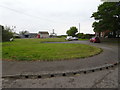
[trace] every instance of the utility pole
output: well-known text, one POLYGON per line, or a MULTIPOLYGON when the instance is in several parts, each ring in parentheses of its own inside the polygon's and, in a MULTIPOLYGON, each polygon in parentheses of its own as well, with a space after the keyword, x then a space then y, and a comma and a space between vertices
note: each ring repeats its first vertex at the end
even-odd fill
POLYGON ((80 22, 79 24, 79 34, 80 32, 80 22))
POLYGON ((54 28, 53 30, 53 35, 54 33, 54 28))

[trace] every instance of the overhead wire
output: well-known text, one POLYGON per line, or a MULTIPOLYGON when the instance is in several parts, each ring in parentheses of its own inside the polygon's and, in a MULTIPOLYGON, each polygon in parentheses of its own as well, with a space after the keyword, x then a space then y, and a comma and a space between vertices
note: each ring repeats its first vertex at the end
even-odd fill
MULTIPOLYGON (((60 23, 60 22, 52 20, 42 17, 36 16, 22 12, 15 9, 10 8, 2 5, 0 5, 0 7, 5 8, 14 12, 25 15, 30 17, 37 18, 38 19, 47 21, 53 23, 60 23)), ((63 21, 62 23, 64 23, 63 21)))
MULTIPOLYGON (((67 23, 63 22, 58 21, 60 22, 52 20, 42 17, 36 16, 26 13, 20 11, 12 8, 10 8, 6 6, 0 4, 0 7, 4 8, 17 13, 25 15, 30 17, 37 18, 35 19, 39 20, 37 19, 45 21, 52 23, 61 23, 64 24, 62 23, 66 24, 67 23)), ((50 28, 49 30, 51 30, 50 28)), ((48 30, 48 29, 47 28, 47 30, 48 30)))
MULTIPOLYGON (((1 5, 0 6, 0 7, 4 8, 17 13, 25 15, 30 17, 37 18, 35 19, 39 20, 37 19, 42 20, 40 19, 45 20, 51 22, 52 22, 56 23, 54 21, 46 19, 44 19, 40 17, 35 16, 22 12, 8 7, 1 5)), ((47 30, 48 30, 48 29, 47 28, 47 30)))

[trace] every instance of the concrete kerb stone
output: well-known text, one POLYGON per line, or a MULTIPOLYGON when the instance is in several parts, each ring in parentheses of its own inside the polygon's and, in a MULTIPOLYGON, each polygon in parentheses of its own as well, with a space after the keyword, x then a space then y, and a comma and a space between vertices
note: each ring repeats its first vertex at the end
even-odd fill
POLYGON ((44 78, 42 79, 47 78, 57 77, 66 76, 71 76, 79 74, 85 74, 94 72, 103 70, 115 67, 116 66, 119 64, 120 64, 120 62, 115 62, 117 63, 103 65, 103 66, 93 68, 87 69, 78 70, 74 71, 68 71, 62 72, 50 73, 36 74, 22 74, 10 75, 2 76, 2 78, 17 79, 39 79, 44 78))

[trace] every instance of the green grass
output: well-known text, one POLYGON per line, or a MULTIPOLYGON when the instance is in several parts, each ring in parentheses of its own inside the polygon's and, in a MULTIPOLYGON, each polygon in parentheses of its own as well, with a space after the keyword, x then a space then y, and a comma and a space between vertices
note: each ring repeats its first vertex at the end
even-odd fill
POLYGON ((79 38, 78 40, 84 41, 85 40, 90 40, 88 39, 83 39, 79 38))
POLYGON ((44 39, 40 39, 40 42, 65 42, 66 41, 65 38, 48 38, 44 39))
POLYGON ((3 53, 2 51, 3 60, 24 60, 22 61, 27 60, 27 61, 36 60, 46 61, 61 60, 72 59, 79 58, 83 58, 87 57, 92 56, 101 52, 101 50, 102 49, 91 46, 82 44, 76 44, 60 43, 41 43, 44 42, 51 42, 66 41, 62 38, 51 38, 49 39, 16 39, 15 41, 11 42, 4 42, 2 45, 2 49, 3 53))

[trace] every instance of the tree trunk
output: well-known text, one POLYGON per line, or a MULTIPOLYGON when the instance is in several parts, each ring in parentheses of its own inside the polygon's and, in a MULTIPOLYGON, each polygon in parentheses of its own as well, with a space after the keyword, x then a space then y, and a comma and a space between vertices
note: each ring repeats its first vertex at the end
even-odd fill
POLYGON ((116 31, 113 31, 113 38, 117 37, 116 36, 116 31))

